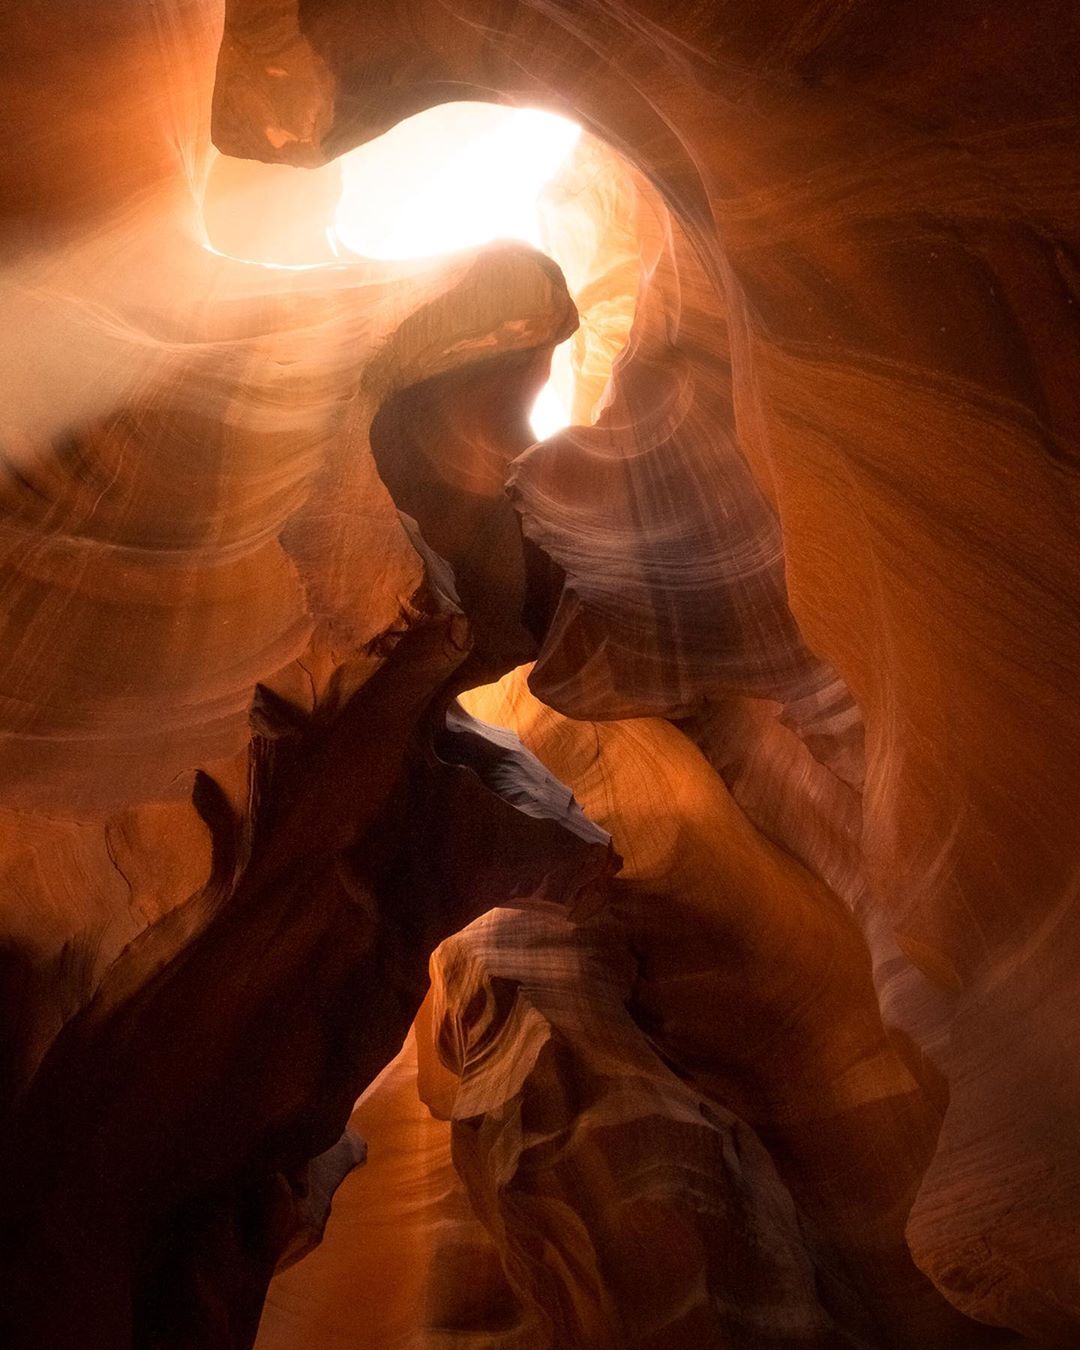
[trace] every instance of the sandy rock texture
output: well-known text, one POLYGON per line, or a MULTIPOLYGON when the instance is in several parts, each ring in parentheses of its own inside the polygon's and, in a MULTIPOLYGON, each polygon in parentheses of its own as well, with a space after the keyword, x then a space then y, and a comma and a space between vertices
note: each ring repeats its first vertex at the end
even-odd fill
POLYGON ((1080 1343, 1080 934, 1076 898, 1080 772, 1077 451, 1080 428, 1080 14, 1061 0, 693 0, 31 0, 0 15, 6 122, 0 173, 0 1340, 22 1350, 450 1350, 1070 1346, 1080 1343), (424 109, 468 99, 548 109, 580 123, 584 136, 542 200, 546 254, 514 242, 392 263, 341 251, 331 231, 343 156, 424 109), (537 443, 526 419, 559 345, 575 376, 571 426, 537 443))

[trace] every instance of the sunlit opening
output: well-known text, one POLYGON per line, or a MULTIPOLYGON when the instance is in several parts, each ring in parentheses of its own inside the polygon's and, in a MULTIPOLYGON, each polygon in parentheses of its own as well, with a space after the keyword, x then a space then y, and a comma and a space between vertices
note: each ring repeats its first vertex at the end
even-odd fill
MULTIPOLYGON (((580 135, 580 127, 551 113, 463 102, 410 118, 377 139, 347 155, 342 162, 342 191, 331 232, 352 253, 387 260, 415 259, 479 247, 497 239, 520 239, 541 250, 545 245, 540 208, 540 196, 568 158, 580 135)), ((531 421, 534 434, 541 440, 570 423, 573 414, 573 371, 568 351, 560 349, 553 359, 551 377, 532 408, 531 421)))
POLYGON ((359 257, 405 263, 430 260, 480 248, 498 239, 520 240, 550 256, 561 267, 581 317, 578 331, 553 351, 550 378, 530 410, 533 434, 543 440, 567 425, 591 426, 607 404, 611 371, 629 339, 642 272, 638 183, 616 154, 565 119, 548 113, 481 103, 455 103, 431 108, 324 166, 308 170, 217 155, 211 159, 200 195, 197 225, 206 250, 249 266, 294 271, 349 265, 359 257))
POLYGON ((464 102, 410 118, 382 136, 350 153, 342 162, 342 192, 334 223, 339 240, 355 253, 382 259, 411 259, 477 247, 499 238, 516 238, 542 249, 544 241, 537 201, 579 139, 580 127, 551 113, 464 102))

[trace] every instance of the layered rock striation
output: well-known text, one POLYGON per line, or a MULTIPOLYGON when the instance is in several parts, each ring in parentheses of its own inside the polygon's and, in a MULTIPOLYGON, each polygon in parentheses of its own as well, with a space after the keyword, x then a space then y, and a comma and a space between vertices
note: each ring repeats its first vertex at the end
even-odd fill
POLYGON ((111 6, 30 4, 2 20, 10 117, 0 162, 3 640, 0 644, 0 853, 3 869, 0 1323, 9 1344, 34 1350, 196 1347, 560 1350, 698 1346, 1071 1347, 1080 1335, 1075 820, 1080 792, 1076 477, 1080 157, 1077 17, 1062 4, 608 3, 128 0, 111 6), (545 203, 552 260, 516 243, 398 264, 332 253, 335 159, 414 113, 463 97, 547 108, 578 120, 587 134, 545 203), (526 420, 556 346, 572 339, 576 424, 535 445, 526 420))

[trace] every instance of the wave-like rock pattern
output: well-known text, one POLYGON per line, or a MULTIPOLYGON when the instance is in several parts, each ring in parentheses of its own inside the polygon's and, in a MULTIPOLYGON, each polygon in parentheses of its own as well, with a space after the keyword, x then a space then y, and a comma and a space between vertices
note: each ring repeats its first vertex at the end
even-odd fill
POLYGON ((271 1272, 310 1243, 353 1146, 341 1138, 354 1098, 396 1052, 427 986, 426 957, 443 939, 441 1025, 456 1037, 460 1088, 444 1083, 483 1248, 493 1306, 526 1335, 601 1344, 623 1337, 829 1338, 911 1347, 1015 1341, 1070 1348, 1080 1326, 1075 821, 1080 796, 1076 483, 1080 183, 1079 22, 1058 0, 909 3, 402 0, 126 0, 10 7, 1 32, 9 112, 0 163, 3 638, 0 648, 0 863, 3 869, 3 1330, 17 1347, 249 1346, 271 1272), (591 137, 551 201, 578 256, 582 425, 530 450, 523 411, 576 317, 558 269, 516 245, 415 265, 329 260, 323 238, 335 157, 420 109, 467 96, 549 107, 578 119, 591 137), (533 704, 516 682, 486 697, 615 838, 626 872, 604 910, 610 843, 517 743, 448 712, 453 695, 533 658, 533 704), (662 1229, 685 1239, 662 1282, 630 1238, 662 1229), (524 1197, 563 1264, 537 1262, 516 1207, 524 1197), (234 201, 263 202, 249 238, 270 267, 243 260, 234 201), (273 163, 273 180, 214 158, 220 150, 273 163), (283 165, 309 166, 309 195, 283 188, 283 165), (521 1034, 545 1046, 512 1080, 521 1034), (612 1219, 625 1200, 642 1222, 623 1233, 612 1219), (741 1172, 723 1154, 734 1137, 749 1143, 741 1172), (641 1199, 670 1151, 659 1201, 641 1199))
POLYGON ((3 642, 0 651, 0 766, 4 891, 0 1337, 13 1346, 115 1350, 128 1344, 250 1346, 274 1266, 297 1257, 323 1224, 326 1194, 356 1155, 340 1138, 355 1098, 398 1048, 426 988, 429 951, 486 907, 517 896, 595 902, 611 863, 605 836, 566 815, 564 792, 507 736, 492 739, 444 716, 450 683, 468 669, 475 638, 444 569, 401 516, 374 468, 367 431, 379 408, 405 387, 514 353, 546 354, 575 322, 559 273, 529 249, 511 245, 418 266, 357 262, 296 270, 255 265, 208 248, 200 205, 213 154, 206 135, 221 11, 213 4, 130 5, 7 16, 4 37, 13 93, 24 92, 4 161, 4 307, 3 642))
POLYGON ((956 1317, 914 1267, 904 1239, 904 1224, 940 1128, 940 1086, 914 1050, 882 1025, 864 940, 843 904, 788 855, 760 837, 701 754, 679 730, 655 719, 591 724, 563 718, 531 697, 521 670, 497 685, 468 696, 477 714, 516 728, 526 743, 573 791, 591 817, 610 828, 625 860, 610 910, 638 964, 626 992, 633 1015, 663 1057, 719 1107, 733 1111, 766 1142, 802 1216, 807 1240, 819 1255, 819 1294, 841 1324, 870 1345, 966 1345, 975 1332, 956 1317))
MULTIPOLYGON (((413 3, 376 18, 374 7, 326 0, 304 6, 303 40, 330 74, 317 110, 282 154, 321 160, 453 90, 484 90, 568 112, 625 154, 657 186, 718 294, 728 337, 735 431, 750 470, 779 513, 787 594, 807 644, 845 681, 865 721, 866 765, 855 882, 891 1022, 913 1034, 948 1079, 950 1099, 937 1152, 914 1205, 909 1231, 917 1260, 962 1309, 1059 1344, 1074 1340, 1078 1302, 1069 1230, 1076 1199, 1077 1076, 1061 1067, 1075 1057, 1075 850, 1069 847, 1080 790, 1075 693, 1080 604, 1075 585, 1077 404, 1077 214, 1080 123, 1074 77, 1080 27, 1059 4, 839 6, 781 0, 769 5, 509 5, 494 24, 486 7, 413 3), (1029 1048, 1048 1039, 1058 1047, 1049 1063, 1029 1048)), ((229 47, 219 90, 287 115, 266 77, 229 47)), ((247 154, 274 158, 259 117, 219 117, 220 136, 247 154)), ((231 6, 253 25, 259 0, 231 6)))
POLYGON ((530 1318, 536 1347, 743 1347, 841 1344, 816 1301, 812 1268, 804 1250, 793 1206, 768 1155, 751 1130, 680 1083, 650 1049, 625 1009, 634 967, 624 937, 604 919, 573 925, 562 913, 535 906, 518 913, 496 909, 441 946, 433 964, 433 1023, 441 1056, 460 1080, 453 1103, 453 1158, 479 1216, 496 1239, 508 1280, 530 1318))
POLYGON ((411 1033, 401 1051, 358 1101, 349 1125, 368 1142, 368 1161, 344 1180, 334 1197, 333 1216, 323 1243, 299 1265, 280 1272, 271 1285, 259 1332, 256 1350, 351 1350, 377 1345, 382 1350, 446 1350, 472 1342, 500 1350, 530 1350, 535 1341, 503 1273, 496 1246, 476 1216, 451 1158, 451 1124, 431 1113, 418 1096, 418 1070, 424 1073, 419 1034, 411 1033))

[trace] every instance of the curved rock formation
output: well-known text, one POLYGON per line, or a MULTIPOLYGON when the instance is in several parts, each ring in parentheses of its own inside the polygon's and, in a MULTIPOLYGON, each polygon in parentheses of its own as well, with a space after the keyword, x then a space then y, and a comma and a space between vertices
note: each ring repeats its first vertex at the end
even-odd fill
POLYGON ((689 1347, 840 1344, 819 1307, 793 1206, 765 1149, 739 1120, 714 1110, 676 1079, 648 1048, 625 1007, 633 967, 625 941, 605 920, 576 924, 537 907, 523 914, 496 909, 441 946, 434 967, 434 1021, 443 1059, 461 1078, 453 1103, 453 1157, 477 1212, 498 1244, 509 1283, 528 1312, 536 1345, 689 1347))
MULTIPOLYGON (((424 1098, 453 1123, 454 1200, 389 1220, 401 1242, 384 1256, 429 1302, 342 1333, 340 1345, 567 1349, 640 1345, 1074 1346, 1080 1334, 1075 818, 1080 800, 1076 456, 1080 278, 1080 21, 1065 4, 628 0, 184 0, 34 3, 2 18, 8 126, 0 161, 3 640, 0 644, 0 858, 3 869, 0 1323, 8 1344, 43 1350, 251 1346, 275 1268, 265 1345, 329 1344, 340 1283, 310 1321, 281 1322, 281 1290, 303 1288, 332 1187, 359 1151, 345 1131, 355 1101, 401 1047, 434 970, 436 992, 414 1035, 424 1098), (466 98, 553 109, 588 133, 545 201, 552 261, 514 243, 405 264, 333 256, 334 160, 418 111, 466 98), (525 412, 574 329, 575 426, 533 446, 525 412)), ((428 1129, 405 1062, 367 1098, 372 1152, 347 1193, 394 1185, 395 1130, 428 1129)), ((447 1131, 434 1129, 411 1175, 446 1167, 447 1131)), ((346 1269, 372 1258, 338 1236, 332 1214, 325 1246, 346 1269)))

